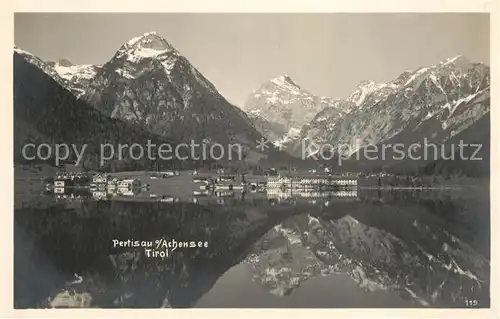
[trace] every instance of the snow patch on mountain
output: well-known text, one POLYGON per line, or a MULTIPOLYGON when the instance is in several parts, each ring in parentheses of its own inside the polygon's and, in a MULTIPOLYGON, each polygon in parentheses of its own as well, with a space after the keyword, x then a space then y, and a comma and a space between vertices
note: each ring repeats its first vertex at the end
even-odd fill
POLYGON ((297 84, 290 76, 285 74, 274 78, 262 84, 258 90, 253 91, 247 100, 243 108, 250 118, 254 117, 258 114, 258 121, 262 123, 263 119, 269 123, 268 127, 279 127, 278 131, 271 129, 261 132, 275 144, 283 146, 291 143, 298 138, 300 130, 316 116, 322 110, 329 107, 338 108, 340 112, 346 113, 350 111, 349 109, 342 109, 345 105, 330 97, 320 97, 312 94, 297 84))
POLYGON ((55 62, 46 62, 33 54, 14 45, 14 51, 21 55, 26 61, 34 65, 50 76, 63 87, 73 93, 77 98, 85 93, 85 88, 94 77, 101 66, 97 65, 91 65, 87 64, 83 65, 73 65, 66 60, 64 63, 62 61, 54 63, 55 62))
POLYGON ((415 79, 429 70, 429 68, 425 68, 425 67, 417 70, 407 81, 404 85, 405 86, 406 86, 413 82, 415 79))
MULTIPOLYGON (((249 154, 253 151, 249 144, 262 137, 255 129, 247 116, 239 109, 231 104, 217 91, 216 87, 195 68, 181 53, 155 32, 149 32, 123 43, 109 62, 104 64, 87 88, 84 99, 104 113, 114 118, 126 120, 146 128, 154 134, 181 141, 210 139, 219 143, 231 143, 238 142, 242 147, 244 154, 249 154)), ((263 154, 254 154, 256 158, 263 154)))
POLYGON ((291 127, 285 135, 284 135, 279 139, 275 141, 274 140, 274 145, 279 147, 283 147, 292 142, 293 141, 295 141, 300 135, 301 130, 298 128, 291 127))
POLYGON ((327 143, 336 145, 345 144, 350 146, 351 155, 366 145, 402 138, 398 143, 414 143, 413 137, 417 138, 425 136, 437 142, 441 142, 467 128, 489 111, 489 67, 479 63, 472 63, 462 56, 458 56, 432 66, 418 68, 414 71, 406 71, 395 79, 386 83, 377 84, 372 81, 362 81, 347 100, 356 106, 340 116, 337 112, 321 112, 307 124, 303 126, 300 138, 286 149, 295 156, 300 149, 300 140, 307 139, 319 145, 327 143))
POLYGON ((83 96, 81 95, 85 94, 85 89, 96 75, 98 70, 102 67, 99 65, 92 65, 88 64, 78 65, 68 65, 58 62, 53 65, 53 69, 58 73, 60 77, 66 80, 69 86, 69 89, 78 97, 83 96))
POLYGON ((67 80, 72 80, 75 76, 90 80, 96 75, 95 65, 87 65, 89 64, 81 65, 77 65, 65 66, 58 64, 54 65, 54 70, 63 78, 67 80))
POLYGON ((463 55, 457 55, 457 56, 450 58, 441 63, 443 65, 448 65, 446 66, 452 65, 457 66, 464 69, 470 69, 474 67, 474 64, 463 55))

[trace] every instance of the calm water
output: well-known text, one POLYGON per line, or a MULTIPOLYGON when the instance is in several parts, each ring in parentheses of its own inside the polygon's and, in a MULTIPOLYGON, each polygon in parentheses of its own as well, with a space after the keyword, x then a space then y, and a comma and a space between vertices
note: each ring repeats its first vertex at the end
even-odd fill
MULTIPOLYGON (((357 198, 329 198, 313 202, 289 200, 277 201, 259 197, 236 198, 224 201, 207 199, 196 203, 184 201, 169 203, 150 201, 56 201, 51 198, 26 199, 16 206, 14 218, 15 274, 14 307, 20 308, 67 307, 126 307, 130 308, 193 307, 462 307, 470 304, 489 308, 489 190, 477 188, 453 192, 395 192, 359 191, 357 198), (142 248, 113 248, 112 239, 154 241, 161 238, 182 241, 208 241, 208 248, 180 248, 170 253, 168 258, 148 258, 142 248)), ((16 193, 21 195, 22 189, 16 185, 16 193)))

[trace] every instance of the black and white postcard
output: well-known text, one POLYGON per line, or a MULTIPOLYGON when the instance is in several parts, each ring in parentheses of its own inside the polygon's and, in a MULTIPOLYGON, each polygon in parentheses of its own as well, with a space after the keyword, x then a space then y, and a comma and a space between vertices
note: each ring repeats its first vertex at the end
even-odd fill
MULTIPOLYGON (((5 113, 5 120, 12 124, 11 146, 13 165, 13 186, 8 189, 12 203, 3 213, 14 217, 5 226, 11 229, 12 263, 12 310, 49 311, 48 316, 63 311, 178 308, 342 309, 344 314, 361 309, 400 309, 409 311, 467 309, 472 317, 493 315, 493 189, 494 152, 491 95, 494 75, 490 39, 492 15, 480 5, 476 11, 407 12, 335 12, 335 4, 328 10, 284 12, 174 12, 162 7, 150 12, 54 12, 29 12, 23 9, 13 13, 13 43, 9 44, 12 88, 12 118, 5 113)), ((161 316, 170 316, 167 309, 161 309, 161 316)))

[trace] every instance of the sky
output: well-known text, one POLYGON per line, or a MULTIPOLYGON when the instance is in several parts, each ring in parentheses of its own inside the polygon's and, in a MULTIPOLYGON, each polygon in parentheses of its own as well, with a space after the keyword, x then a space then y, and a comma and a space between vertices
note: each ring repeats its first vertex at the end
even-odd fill
POLYGON ((302 87, 314 94, 336 98, 347 98, 362 80, 381 82, 392 80, 404 71, 435 64, 446 59, 461 54, 473 62, 482 62, 489 65, 489 13, 329 13, 313 14, 290 13, 286 14, 212 13, 15 13, 15 45, 47 61, 52 61, 65 58, 76 64, 103 64, 109 60, 123 43, 147 32, 155 31, 177 49, 216 86, 220 93, 236 106, 242 106, 249 95, 264 82, 286 73, 302 87))

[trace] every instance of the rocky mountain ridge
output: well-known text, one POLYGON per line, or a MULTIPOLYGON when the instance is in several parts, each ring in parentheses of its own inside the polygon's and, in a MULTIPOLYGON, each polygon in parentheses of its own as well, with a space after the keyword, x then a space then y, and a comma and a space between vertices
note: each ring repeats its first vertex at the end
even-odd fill
POLYGON ((327 97, 320 97, 314 95, 297 84, 290 76, 285 74, 272 79, 262 84, 259 89, 253 92, 248 98, 243 108, 253 121, 259 131, 277 145, 281 145, 286 144, 298 136, 302 127, 311 121, 318 112, 328 107, 334 108, 341 114, 349 112, 351 107, 346 103, 327 97))
POLYGON ((64 88, 68 90, 78 98, 84 93, 86 87, 95 76, 98 70, 102 66, 98 65, 92 65, 88 64, 78 65, 72 64, 68 59, 61 59, 57 62, 51 61, 44 61, 35 55, 16 46, 14 46, 14 51, 21 56, 28 62, 37 67, 49 76, 64 88))
MULTIPOLYGON (((22 55, 14 51, 14 163, 34 163, 23 156, 22 150, 26 143, 33 143, 39 146, 42 142, 52 146, 59 143, 63 143, 79 149, 86 145, 83 161, 79 165, 88 169, 97 169, 110 171, 134 169, 148 169, 157 162, 146 158, 131 159, 128 152, 124 152, 120 160, 117 155, 103 166, 99 165, 102 145, 110 144, 117 148, 119 144, 129 144, 136 143, 147 146, 147 140, 156 145, 163 144, 169 144, 173 147, 177 146, 175 140, 169 140, 153 134, 126 122, 106 116, 81 99, 77 99, 72 93, 57 81, 57 75, 51 76, 28 60, 22 55)), ((181 165, 175 158, 171 161, 160 161, 167 167, 171 167, 175 164, 181 165)), ((69 163, 74 163, 76 153, 72 152, 64 162, 69 163)), ((47 162, 53 165, 53 151, 47 162)), ((185 151, 181 149, 182 156, 186 155, 185 151)))
POLYGON ((434 65, 404 72, 393 80, 386 83, 362 81, 350 96, 345 100, 316 96, 301 87, 286 74, 265 83, 249 97, 243 111, 232 105, 219 94, 214 85, 192 66, 186 58, 158 34, 151 32, 130 40, 121 46, 111 60, 101 66, 84 65, 76 66, 67 61, 45 62, 33 55, 16 47, 15 52, 50 76, 59 84, 109 117, 126 121, 152 133, 169 139, 202 141, 210 143, 237 143, 243 146, 244 153, 257 161, 264 155, 255 150, 255 143, 263 136, 295 157, 303 158, 318 152, 321 145, 342 145, 352 159, 368 145, 379 145, 388 143, 409 145, 416 142, 446 143, 489 113, 489 67, 480 63, 472 63, 463 56, 457 56, 434 65), (304 150, 303 141, 312 146, 304 150))
MULTIPOLYGON (((401 143, 407 146, 415 142, 422 142, 425 137, 430 142, 443 143, 466 129, 490 112, 489 93, 490 88, 489 67, 480 63, 472 63, 462 56, 458 56, 435 65, 404 73, 394 80, 387 83, 377 84, 364 81, 345 103, 354 103, 353 111, 341 116, 336 112, 326 109, 318 114, 312 121, 303 127, 298 139, 287 150, 297 156, 302 155, 301 141, 306 140, 320 146, 326 144, 347 146, 350 157, 368 145, 375 145, 383 143, 401 143)), ((306 156, 318 151, 312 147, 306 156)))
MULTIPOLYGON (((156 135, 172 140, 199 143, 239 144, 246 160, 255 161, 267 156, 262 153, 278 153, 275 149, 260 151, 255 148, 255 143, 263 137, 254 127, 247 115, 238 108, 232 105, 220 94, 212 83, 207 79, 176 49, 154 31, 129 40, 121 46, 111 60, 99 66, 89 65, 72 65, 69 61, 45 62, 33 55, 16 47, 15 51, 27 61, 43 71, 78 98, 85 101, 107 116, 128 122, 156 135)), ((284 157, 289 157, 286 153, 282 152, 284 157)))
POLYGON ((251 94, 244 109, 262 134, 294 156, 303 158, 317 153, 322 145, 342 146, 349 154, 336 154, 351 157, 369 145, 376 145, 389 142, 409 145, 415 142, 422 142, 425 137, 429 143, 445 143, 489 113, 489 67, 481 63, 472 63, 465 56, 459 55, 434 65, 404 72, 393 80, 385 83, 376 83, 372 81, 362 81, 346 100, 337 100, 325 97, 319 98, 302 88, 288 76, 282 76, 267 82, 251 94))
POLYGON ((152 32, 133 39, 122 45, 115 55, 100 68, 93 80, 87 88, 83 98, 106 114, 141 126, 158 135, 187 141, 192 140, 199 141, 206 140, 219 143, 239 143, 250 151, 261 135, 255 130, 247 116, 218 93, 214 85, 199 72, 193 65, 162 37, 152 32))

